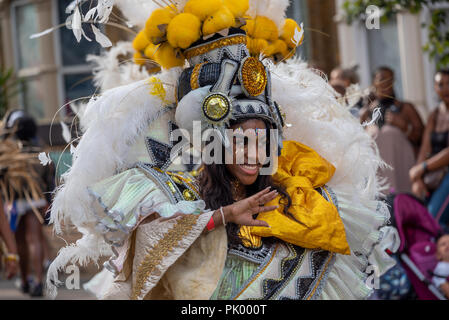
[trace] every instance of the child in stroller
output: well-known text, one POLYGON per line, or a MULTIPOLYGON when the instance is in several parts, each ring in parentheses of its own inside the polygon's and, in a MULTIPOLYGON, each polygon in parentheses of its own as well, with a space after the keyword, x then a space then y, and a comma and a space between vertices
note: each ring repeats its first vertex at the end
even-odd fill
MULTIPOLYGON (((391 209, 392 224, 397 228, 401 242, 397 255, 398 260, 401 264, 399 267, 407 277, 413 288, 417 298, 421 300, 447 300, 441 290, 440 292, 440 287, 431 282, 438 263, 437 254, 437 239, 443 235, 443 231, 439 224, 428 211, 423 203, 412 195, 406 194, 398 194, 396 195, 390 195, 386 201, 389 202, 391 209)), ((410 298, 410 295, 404 295, 400 298, 410 298)), ((443 240, 449 237, 445 236, 439 240, 443 240)), ((381 292, 382 290, 382 279, 381 280, 381 292)))
POLYGON ((437 249, 436 256, 439 261, 434 271, 433 272, 433 276, 432 280, 433 284, 443 292, 445 296, 449 299, 449 234, 445 234, 438 239, 437 245, 437 249))

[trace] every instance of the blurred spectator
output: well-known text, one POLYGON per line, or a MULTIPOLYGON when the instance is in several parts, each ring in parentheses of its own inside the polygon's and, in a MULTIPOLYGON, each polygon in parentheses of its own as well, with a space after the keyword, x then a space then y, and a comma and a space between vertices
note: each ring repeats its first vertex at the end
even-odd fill
MULTIPOLYGON (((9 113, 6 117, 4 123, 3 145, 14 145, 13 141, 20 146, 19 154, 28 161, 22 164, 22 170, 15 173, 21 180, 17 180, 13 189, 7 197, 6 210, 10 220, 11 227, 15 233, 20 263, 21 288, 24 293, 28 293, 32 296, 43 296, 43 253, 44 239, 42 227, 43 220, 43 212, 48 207, 48 203, 43 193, 49 180, 48 169, 33 161, 37 159, 37 154, 40 150, 37 143, 37 126, 34 119, 21 110, 16 110, 9 113), (32 270, 35 276, 32 277, 32 270), (25 155, 30 155, 26 159, 25 155), (34 195, 32 199, 30 195, 34 195)), ((19 165, 17 161, 14 168, 5 169, 9 171, 16 170, 19 165)), ((14 176, 9 173, 9 177, 14 176)))
POLYGON ((359 111, 363 106, 365 97, 361 96, 360 88, 356 87, 355 92, 350 92, 349 88, 352 86, 357 86, 359 83, 359 77, 357 73, 358 66, 347 68, 338 67, 331 71, 329 83, 334 89, 338 93, 342 96, 345 100, 344 104, 350 104, 350 112, 357 118, 359 118, 359 111), (346 96, 354 94, 361 97, 358 100, 356 97, 355 103, 353 102, 350 103, 353 97, 346 96))
MULTIPOLYGON (((0 197, 0 242, 3 240, 6 246, 6 252, 3 253, 4 257, 6 277, 9 279, 13 278, 17 274, 19 267, 19 258, 16 244, 13 232, 11 231, 6 215, 3 210, 3 202, 0 197)), ((1 247, 0 250, 1 253, 1 247)))
POLYGON ((407 192, 411 192, 411 185, 409 177, 409 171, 415 163, 415 154, 420 143, 424 127, 420 117, 415 108, 412 104, 400 101, 396 97, 393 87, 394 83, 394 71, 387 67, 379 67, 375 73, 373 84, 374 89, 372 101, 367 103, 360 111, 360 117, 362 123, 370 121, 367 127, 368 132, 375 138, 381 157, 392 168, 384 168, 380 170, 381 177, 385 178, 390 188, 399 193, 407 192))
POLYGON ((430 115, 426 126, 420 151, 418 156, 417 163, 410 171, 410 178, 413 183, 413 193, 420 198, 429 198, 428 209, 434 217, 438 218, 441 224, 447 226, 449 222, 449 185, 449 70, 442 70, 437 73, 435 77, 435 90, 441 100, 441 102, 434 112, 430 115))
POLYGON ((358 66, 353 66, 355 67, 346 68, 338 67, 333 70, 332 71, 330 75, 330 79, 329 81, 331 85, 339 85, 345 87, 343 88, 347 88, 353 84, 358 84, 359 82, 359 77, 357 73, 358 66))

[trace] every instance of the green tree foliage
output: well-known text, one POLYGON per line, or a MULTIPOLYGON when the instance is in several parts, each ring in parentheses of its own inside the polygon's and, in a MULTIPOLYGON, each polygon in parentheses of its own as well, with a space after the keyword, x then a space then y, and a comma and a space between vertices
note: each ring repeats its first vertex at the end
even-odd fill
POLYGON ((21 81, 14 79, 14 71, 11 69, 6 69, 2 66, 0 66, 0 119, 4 116, 8 108, 9 100, 17 94, 19 90, 19 85, 21 81))
MULTIPOLYGON (((426 7, 430 9, 433 5, 445 3, 449 2, 448 0, 346 0, 343 5, 345 16, 347 23, 351 24, 356 21, 366 20, 366 8, 371 5, 377 6, 381 11, 381 21, 386 21, 394 17, 397 13, 406 11, 414 14, 419 13, 422 9, 426 7)), ((441 9, 433 9, 430 11, 432 15, 429 24, 422 26, 428 28, 429 40, 422 49, 429 53, 430 58, 436 60, 437 66, 439 68, 449 67, 449 41, 448 12, 441 9)))

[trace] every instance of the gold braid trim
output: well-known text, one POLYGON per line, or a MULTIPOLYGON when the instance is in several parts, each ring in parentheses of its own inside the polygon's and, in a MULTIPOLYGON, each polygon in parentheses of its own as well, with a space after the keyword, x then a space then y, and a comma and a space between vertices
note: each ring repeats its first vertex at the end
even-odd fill
POLYGON ((311 300, 311 299, 315 293, 321 282, 332 259, 334 255, 334 253, 331 253, 324 267, 318 280, 309 296, 305 299, 307 300, 311 300))
POLYGON ((227 46, 239 44, 245 44, 247 43, 247 39, 245 35, 236 35, 238 36, 234 36, 220 39, 216 41, 202 45, 189 49, 185 52, 185 55, 186 59, 190 59, 196 56, 204 54, 213 50, 227 46))
POLYGON ((190 85, 192 89, 193 90, 198 89, 200 86, 199 82, 199 78, 201 67, 207 62, 205 62, 195 65, 194 69, 193 69, 190 81, 190 85))
POLYGON ((186 215, 181 217, 156 245, 154 248, 149 251, 139 266, 137 272, 135 285, 133 289, 133 293, 131 297, 132 300, 137 300, 143 289, 146 281, 151 274, 156 270, 163 260, 189 233, 197 222, 199 216, 195 215, 186 215))

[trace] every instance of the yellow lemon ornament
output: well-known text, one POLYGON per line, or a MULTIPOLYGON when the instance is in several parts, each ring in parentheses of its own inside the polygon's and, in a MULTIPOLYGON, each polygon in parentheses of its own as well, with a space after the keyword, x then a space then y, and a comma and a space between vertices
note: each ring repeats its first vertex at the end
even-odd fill
POLYGON ((184 49, 188 48, 189 46, 200 38, 201 26, 201 22, 198 17, 190 13, 181 13, 175 17, 171 20, 168 26, 167 33, 167 37, 168 41, 172 47, 178 47, 184 49))
POLYGON ((137 51, 143 51, 147 46, 150 42, 146 35, 144 31, 143 30, 139 32, 133 41, 132 46, 133 44, 133 48, 137 51))
POLYGON ((163 68, 168 69, 175 67, 183 66, 185 61, 185 60, 184 56, 180 53, 179 52, 177 56, 175 49, 167 42, 161 44, 157 50, 156 49, 155 58, 156 62, 163 67, 163 68))
MULTIPOLYGON (((282 29, 280 38, 284 40, 287 44, 289 48, 294 48, 297 46, 295 42, 294 41, 295 32, 300 32, 301 28, 294 19, 286 19, 284 25, 282 29)), ((299 43, 300 45, 303 39, 302 40, 301 38, 299 43)))
POLYGON ((278 39, 278 29, 275 23, 275 22, 268 18, 263 16, 257 16, 254 22, 254 29, 252 35, 255 38, 259 38, 264 39, 268 41, 274 41, 278 39))
POLYGON ((145 33, 148 39, 155 44, 160 43, 165 36, 165 31, 164 33, 163 27, 168 25, 175 16, 176 15, 174 11, 168 7, 164 7, 166 8, 161 8, 154 10, 150 17, 147 21, 145 27, 145 33))
POLYGON ((224 0, 223 2, 226 7, 233 13, 234 17, 243 17, 246 12, 249 8, 249 0, 224 0))
POLYGON ((222 30, 232 27, 235 23, 235 18, 231 11, 227 7, 223 6, 218 10, 214 13, 205 20, 202 31, 204 36, 211 35, 222 30))
POLYGON ((189 13, 193 14, 199 18, 202 21, 206 20, 207 17, 211 15, 215 12, 219 10, 222 5, 222 0, 190 0, 185 4, 184 11, 185 13, 189 13))

